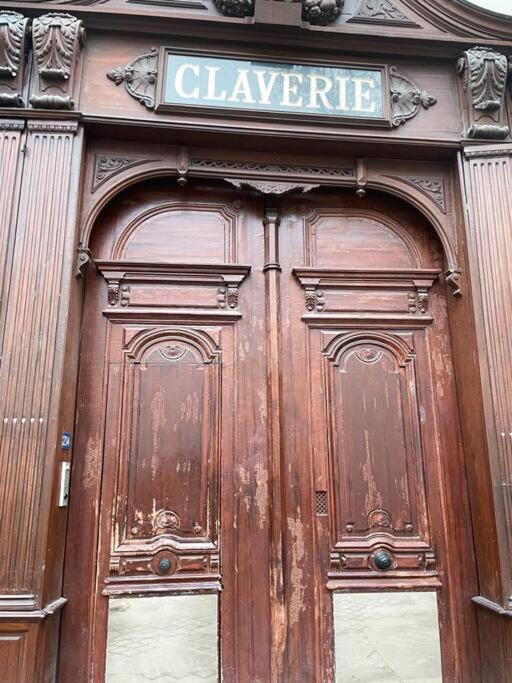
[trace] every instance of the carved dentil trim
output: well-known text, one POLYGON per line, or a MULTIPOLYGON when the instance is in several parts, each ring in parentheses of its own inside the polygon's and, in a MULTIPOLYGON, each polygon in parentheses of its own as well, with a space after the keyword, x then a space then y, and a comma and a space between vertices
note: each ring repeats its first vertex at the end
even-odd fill
POLYGON ((129 94, 149 109, 154 109, 155 105, 155 95, 158 70, 158 48, 154 47, 150 51, 132 59, 125 67, 118 67, 108 72, 106 76, 118 86, 124 82, 126 90, 129 94))
POLYGON ((48 79, 66 80, 70 78, 75 63, 78 57, 79 52, 85 41, 85 30, 82 25, 82 21, 67 13, 51 12, 34 20, 32 29, 34 53, 38 69, 39 75, 48 79))
POLYGON ((255 0, 213 0, 216 8, 223 16, 232 17, 243 18, 254 15, 255 5, 255 0))
POLYGON ((310 24, 323 26, 331 23, 337 19, 341 14, 344 4, 344 0, 303 0, 302 19, 310 24))
POLYGON ((404 123, 408 120, 416 116, 422 106, 426 110, 437 103, 437 99, 429 94, 425 91, 420 91, 410 79, 399 73, 397 67, 393 66, 389 69, 391 85, 391 96, 392 124, 396 127, 404 123))
POLYGON ((0 131, 23 131, 25 127, 25 121, 21 120, 0 119, 0 131))
POLYGON ((27 129, 32 132, 43 132, 57 134, 75 134, 78 130, 78 122, 73 122, 61 123, 53 121, 45 121, 29 120, 27 123, 27 129))

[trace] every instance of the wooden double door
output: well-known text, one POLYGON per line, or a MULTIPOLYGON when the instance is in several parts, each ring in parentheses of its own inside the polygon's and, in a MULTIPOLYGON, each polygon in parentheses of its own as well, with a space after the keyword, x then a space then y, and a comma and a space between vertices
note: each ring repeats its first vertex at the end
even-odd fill
MULTIPOLYGON (((374 193, 361 200, 348 191, 292 193, 271 199, 222 184, 175 186, 165 179, 145 182, 119 196, 100 216, 91 243, 94 265, 87 279, 68 535, 60 681, 138 681, 129 643, 112 665, 111 609, 125 599, 153 606, 208 596, 216 600, 214 651, 218 647, 218 673, 204 674, 239 683, 349 680, 359 645, 346 634, 358 605, 336 614, 337 604, 356 595, 375 605, 375 621, 401 635, 410 627, 391 608, 378 612, 381 596, 434 594, 440 629, 444 681, 478 681, 478 649, 470 597, 476 593, 471 531, 440 248, 426 220, 400 201, 374 193), (122 678, 118 663, 124 656, 128 678, 122 678)), ((197 643, 191 670, 154 680, 202 680, 193 668, 212 647, 193 615, 181 625, 184 641, 197 643)), ((148 658, 166 626, 156 617, 145 640, 148 658)))

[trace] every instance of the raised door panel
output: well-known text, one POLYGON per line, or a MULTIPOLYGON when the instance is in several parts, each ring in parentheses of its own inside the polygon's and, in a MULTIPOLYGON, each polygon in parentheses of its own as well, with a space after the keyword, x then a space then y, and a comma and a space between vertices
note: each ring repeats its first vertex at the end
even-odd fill
POLYGON ((385 570, 387 583, 420 580, 424 584, 429 580, 435 582, 435 574, 429 571, 435 558, 431 546, 424 476, 425 453, 421 431, 421 414, 425 415, 425 409, 419 402, 418 374, 416 348, 421 341, 421 332, 396 332, 376 330, 358 330, 345 332, 321 331, 321 337, 326 403, 328 454, 328 490, 334 512, 331 522, 331 587, 350 587, 352 579, 368 587, 374 582, 379 583, 385 570))
POLYGON ((106 455, 112 475, 114 509, 112 516, 110 566, 110 579, 118 575, 152 578, 156 574, 197 580, 218 578, 218 540, 219 522, 218 495, 221 431, 222 388, 220 371, 222 359, 221 340, 230 335, 227 331, 176 326, 144 327, 118 325, 112 333, 112 348, 109 368, 106 428, 111 437, 106 455))

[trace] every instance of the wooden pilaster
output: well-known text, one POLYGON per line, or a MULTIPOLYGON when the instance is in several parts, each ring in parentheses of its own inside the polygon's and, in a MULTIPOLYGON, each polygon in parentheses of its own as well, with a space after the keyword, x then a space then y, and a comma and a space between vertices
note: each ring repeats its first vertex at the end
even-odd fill
MULTIPOLYGON (((76 213, 83 133, 75 120, 32 120, 27 121, 27 134, 9 286, 3 312, 5 322, 0 377, 0 492, 2 523, 0 527, 0 629, 6 634, 1 646, 10 667, 6 681, 37 680, 52 670, 57 644, 58 613, 65 602, 61 592, 65 518, 65 508, 58 508, 56 483, 61 460, 69 459, 69 451, 60 450, 61 430, 72 431, 74 394, 67 389, 65 353, 76 240, 76 213), (68 406, 62 415, 61 402, 65 394, 68 406)), ((1 159, 7 171, 2 177, 16 184, 14 152, 9 150, 1 159)), ((0 253, 7 253, 8 238, 1 236, 0 253)), ((11 195, 3 186, 1 192, 8 199, 11 195)), ((16 145, 15 139, 4 143, 16 145)), ((8 206, 4 212, 13 214, 8 206)))
MULTIPOLYGON (((512 281, 510 274, 512 251, 512 144, 503 144, 467 148, 462 156, 462 172, 466 193, 467 213, 466 234, 478 353, 477 364, 481 381, 474 393, 480 395, 483 408, 481 447, 485 453, 475 452, 475 461, 467 463, 474 479, 480 485, 482 505, 475 501, 474 523, 477 546, 479 537, 484 545, 486 537, 491 541, 486 552, 479 557, 480 594, 473 599, 478 606, 482 647, 484 679, 490 683, 503 681, 503 672, 510 669, 512 661, 512 334, 512 281), (494 509, 488 509, 485 503, 487 467, 490 475, 490 492, 494 509), (476 462, 481 456, 487 459, 485 466, 476 462)), ((479 421, 475 413, 471 419, 473 426, 466 424, 466 439, 479 443, 479 437, 473 434, 479 421)))

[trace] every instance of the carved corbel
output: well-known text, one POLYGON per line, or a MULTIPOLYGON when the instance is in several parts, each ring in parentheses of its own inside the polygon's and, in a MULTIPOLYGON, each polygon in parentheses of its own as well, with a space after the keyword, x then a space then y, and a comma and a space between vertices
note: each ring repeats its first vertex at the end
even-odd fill
POLYGON ((255 0, 214 0, 214 4, 217 9, 223 16, 241 18, 250 17, 254 16, 255 6, 255 0))
POLYGON ((334 22, 341 14, 344 4, 344 0, 303 0, 302 20, 311 24, 324 26, 334 22))
POLYGON ((184 147, 180 147, 178 150, 177 169, 177 184, 181 187, 186 185, 188 181, 187 179, 188 169, 189 171, 190 156, 188 148, 184 147))
POLYGON ((390 75, 391 93, 392 125, 397 127, 417 115, 421 108, 425 109, 429 108, 437 103, 437 99, 429 94, 425 91, 420 91, 411 80, 404 75, 398 72, 397 68, 392 66, 389 71, 390 75))
POLYGON ((356 162, 356 195, 360 198, 364 198, 366 195, 366 188, 368 180, 367 167, 366 160, 362 159, 358 159, 356 162))
POLYGON ((489 48, 475 47, 463 52, 457 63, 457 73, 460 80, 463 97, 463 105, 466 115, 467 122, 466 137, 495 140, 502 140, 508 137, 510 130, 505 118, 505 95, 507 79, 510 69, 507 57, 489 48))
POLYGON ((23 106, 22 92, 23 88, 24 70, 26 59, 26 46, 29 20, 20 13, 3 9, 0 13, 0 106, 23 106))
POLYGON ((73 93, 75 84, 77 80, 77 66, 82 48, 85 43, 85 30, 80 20, 70 14, 58 12, 53 12, 44 15, 34 20, 32 29, 34 57, 37 69, 34 90, 29 99, 31 105, 36 108, 59 109, 65 109, 69 110, 74 108, 73 93))
POLYGON ((106 76, 118 86, 123 82, 128 93, 149 109, 154 109, 155 105, 155 97, 158 68, 158 48, 154 47, 150 51, 132 59, 125 67, 118 67, 108 72, 106 76))
POLYGON ((85 272, 88 265, 92 260, 92 254, 90 249, 86 247, 79 247, 77 251, 77 265, 75 274, 77 278, 85 277, 85 272))
POLYGON ((460 268, 453 267, 445 271, 445 279, 447 284, 452 288, 452 292, 453 296, 458 298, 462 296, 462 291, 461 286, 460 275, 461 271, 460 268))

